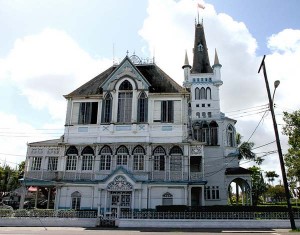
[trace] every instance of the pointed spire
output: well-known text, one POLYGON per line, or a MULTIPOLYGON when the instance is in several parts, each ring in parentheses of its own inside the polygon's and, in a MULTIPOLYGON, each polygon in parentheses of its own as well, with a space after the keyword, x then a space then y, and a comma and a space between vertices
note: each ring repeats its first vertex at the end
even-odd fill
POLYGON ((212 66, 213 70, 215 67, 222 67, 222 65, 220 64, 217 52, 216 48, 215 47, 215 52, 214 65, 212 66))
POLYGON ((206 43, 205 35, 204 30, 203 23, 201 24, 198 23, 195 27, 194 51, 193 64, 193 66, 191 72, 194 73, 212 73, 213 71, 209 61, 208 51, 206 43))
POLYGON ((186 67, 192 68, 191 67, 189 63, 188 58, 187 51, 185 51, 185 56, 184 65, 181 67, 184 69, 186 67))
POLYGON ((215 54, 214 65, 220 64, 219 61, 216 48, 215 49, 215 54))

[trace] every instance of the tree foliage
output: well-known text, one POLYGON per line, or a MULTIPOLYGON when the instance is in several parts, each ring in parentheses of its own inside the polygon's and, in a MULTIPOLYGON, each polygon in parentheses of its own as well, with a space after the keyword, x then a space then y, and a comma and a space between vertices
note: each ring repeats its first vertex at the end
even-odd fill
POLYGON ((280 185, 275 185, 277 186, 270 186, 267 191, 266 194, 272 201, 273 202, 281 202, 286 200, 286 197, 285 190, 284 186, 280 185))
POLYGON ((19 179, 23 173, 24 169, 24 164, 23 162, 19 164, 18 168, 14 169, 8 165, 0 165, 0 199, 7 193, 12 191, 19 187, 20 186, 19 179))
POLYGON ((285 112, 284 113, 283 119, 285 123, 285 124, 283 128, 283 134, 287 135, 288 137, 288 141, 289 147, 288 152, 285 156, 285 164, 287 168, 287 176, 290 183, 290 185, 293 191, 295 191, 297 182, 299 182, 300 178, 300 110, 291 113, 285 112))
POLYGON ((273 183, 276 177, 277 178, 280 176, 274 171, 267 171, 266 170, 265 175, 268 179, 269 183, 272 183, 273 185, 273 183))
POLYGON ((253 205, 255 205, 259 204, 262 200, 263 199, 262 197, 267 190, 267 186, 264 180, 260 167, 255 166, 251 166, 253 167, 248 168, 252 173, 251 172, 252 186, 252 201, 253 205))
POLYGON ((242 142, 242 138, 241 134, 237 133, 236 136, 236 142, 238 146, 239 158, 242 159, 251 160, 255 162, 259 165, 262 163, 263 159, 259 157, 257 157, 255 153, 252 150, 253 146, 254 148, 254 143, 252 142, 242 142))

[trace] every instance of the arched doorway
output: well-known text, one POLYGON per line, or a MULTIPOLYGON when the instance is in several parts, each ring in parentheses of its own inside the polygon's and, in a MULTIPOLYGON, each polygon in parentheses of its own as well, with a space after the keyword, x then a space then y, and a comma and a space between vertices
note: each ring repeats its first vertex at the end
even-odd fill
POLYGON ((110 212, 112 216, 117 217, 118 214, 122 212, 126 212, 130 210, 132 206, 133 200, 133 195, 132 190, 133 192, 133 187, 131 183, 127 182, 126 178, 121 175, 117 175, 112 182, 108 184, 107 189, 108 193, 108 197, 110 204, 110 212))
POLYGON ((234 178, 230 183, 228 187, 228 203, 232 205, 251 205, 252 203, 251 192, 251 188, 247 181, 247 180, 240 178, 234 178))

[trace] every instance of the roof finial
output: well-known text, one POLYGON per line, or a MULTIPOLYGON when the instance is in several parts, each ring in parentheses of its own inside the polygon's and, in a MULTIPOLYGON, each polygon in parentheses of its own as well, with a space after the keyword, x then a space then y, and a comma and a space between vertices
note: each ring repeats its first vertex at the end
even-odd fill
POLYGON ((127 49, 126 54, 128 55, 126 55, 128 58, 129 51, 127 49))

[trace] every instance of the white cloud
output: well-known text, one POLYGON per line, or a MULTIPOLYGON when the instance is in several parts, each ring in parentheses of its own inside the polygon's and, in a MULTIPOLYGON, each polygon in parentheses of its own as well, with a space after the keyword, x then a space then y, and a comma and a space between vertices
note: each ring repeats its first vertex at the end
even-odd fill
POLYGON ((26 144, 29 142, 41 141, 42 140, 57 138, 52 135, 53 131, 39 130, 35 129, 31 124, 21 122, 15 115, 7 114, 0 111, 0 121, 1 119, 0 128, 0 141, 1 145, 0 158, 0 163, 1 165, 5 163, 13 167, 15 167, 17 163, 19 163, 25 159, 26 153, 26 144))
POLYGON ((86 82, 101 72, 105 68, 113 63, 107 59, 101 59, 97 60, 93 58, 87 53, 67 34, 63 31, 54 29, 44 29, 41 33, 34 35, 30 35, 20 39, 16 40, 13 48, 6 58, 1 58, 0 63, 2 68, 0 72, 2 78, 8 78, 15 82, 16 86, 20 89, 22 93, 29 101, 32 106, 37 109, 47 109, 53 119, 58 119, 63 121, 65 117, 65 113, 66 103, 62 95, 69 93, 80 85, 86 82))
MULTIPOLYGON (((257 43, 243 22, 238 22, 228 15, 216 12, 213 5, 207 4, 205 10, 200 12, 200 21, 203 16, 204 27, 211 63, 213 63, 214 55, 214 49, 217 48, 219 59, 222 66, 222 79, 224 83, 220 88, 221 104, 222 111, 238 110, 267 104, 268 100, 263 75, 257 73, 263 56, 256 56, 257 43)), ((148 44, 151 52, 155 49, 155 55, 157 64, 181 85, 183 80, 183 72, 180 68, 183 64, 185 51, 187 48, 190 64, 192 64, 192 51, 194 36, 194 19, 196 15, 195 1, 190 0, 172 1, 149 0, 148 15, 139 33, 148 44)), ((272 52, 266 59, 267 71, 271 88, 274 81, 280 79, 281 83, 276 93, 276 104, 284 108, 299 109, 299 103, 295 99, 300 81, 296 74, 300 68, 299 45, 299 30, 286 29, 269 37, 268 45, 272 52)), ((243 141, 247 141, 259 122, 263 114, 249 115, 250 113, 240 114, 235 116, 238 122, 236 128, 244 137, 243 141)), ((272 122, 269 114, 261 123, 250 140, 258 146, 275 140, 272 122)), ((277 155, 273 155, 266 158, 263 168, 267 170, 277 170, 280 174, 280 169, 277 155)), ((275 143, 262 148, 256 149, 258 153, 276 149, 275 143)), ((280 136, 284 151, 288 148, 286 137, 280 136)), ((282 123, 279 107, 276 111, 278 123, 282 123)), ((233 116, 232 112, 227 116, 233 116)))

